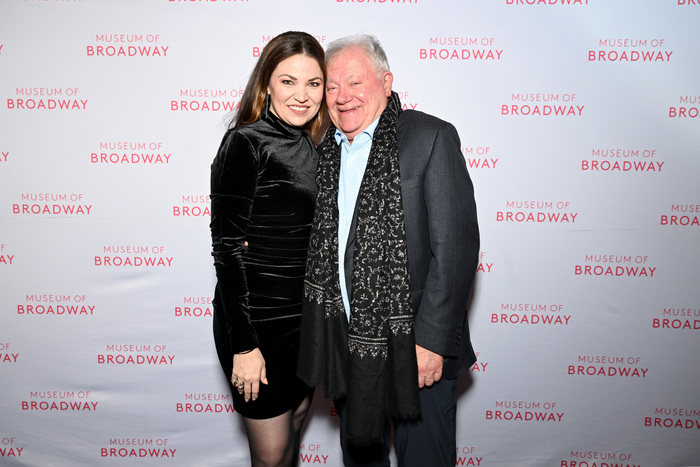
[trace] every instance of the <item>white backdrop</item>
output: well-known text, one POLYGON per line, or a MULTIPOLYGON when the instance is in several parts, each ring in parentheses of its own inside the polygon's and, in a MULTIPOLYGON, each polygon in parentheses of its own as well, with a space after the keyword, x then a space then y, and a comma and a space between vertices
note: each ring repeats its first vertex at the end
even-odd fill
MULTIPOLYGON (((246 440, 217 363, 211 336, 211 304, 214 282, 209 233, 209 167, 226 126, 227 109, 235 107, 260 49, 277 33, 296 28, 314 34, 324 46, 336 37, 361 32, 375 34, 385 45, 404 106, 437 115, 456 125, 475 186, 482 237, 481 263, 470 311, 471 333, 480 362, 462 379, 458 413, 458 465, 583 467, 700 465, 700 292, 700 225, 700 2, 693 0, 305 0, 170 1, 166 0, 0 0, 0 466, 92 466, 99 465, 248 466, 246 440)), ((336 421, 329 403, 318 393, 302 440, 301 465, 340 465, 336 421)))

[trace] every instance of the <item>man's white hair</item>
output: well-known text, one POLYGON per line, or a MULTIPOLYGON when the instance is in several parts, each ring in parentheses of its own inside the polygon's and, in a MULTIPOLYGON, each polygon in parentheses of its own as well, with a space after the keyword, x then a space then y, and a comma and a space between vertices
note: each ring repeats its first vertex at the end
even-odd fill
POLYGON ((372 63, 375 70, 379 73, 390 70, 386 54, 379 41, 374 36, 363 34, 348 36, 337 39, 328 44, 325 54, 325 60, 326 64, 330 63, 337 54, 348 48, 354 47, 358 47, 362 49, 366 52, 372 63))

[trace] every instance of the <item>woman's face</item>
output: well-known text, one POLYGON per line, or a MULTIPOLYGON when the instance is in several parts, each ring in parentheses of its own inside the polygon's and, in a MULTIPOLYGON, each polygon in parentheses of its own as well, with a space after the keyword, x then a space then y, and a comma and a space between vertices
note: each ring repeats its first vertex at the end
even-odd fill
POLYGON ((271 110, 280 119, 293 126, 301 127, 311 120, 318 112, 322 104, 324 96, 324 88, 323 73, 315 59, 307 55, 297 54, 280 62, 272 73, 267 91, 270 96, 271 110))

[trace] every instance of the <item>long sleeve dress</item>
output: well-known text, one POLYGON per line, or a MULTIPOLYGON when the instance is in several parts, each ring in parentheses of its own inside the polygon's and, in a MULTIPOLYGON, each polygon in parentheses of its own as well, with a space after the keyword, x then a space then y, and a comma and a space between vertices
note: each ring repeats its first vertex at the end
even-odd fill
POLYGON ((217 282, 214 300, 214 337, 219 360, 230 385, 234 354, 260 348, 265 361, 269 385, 261 384, 258 400, 246 402, 236 389, 231 387, 235 410, 247 418, 262 419, 274 417, 294 408, 313 391, 296 378, 303 285, 307 251, 317 189, 315 178, 318 156, 311 140, 302 130, 287 124, 270 112, 264 112, 261 119, 254 123, 229 130, 225 135, 211 168, 211 231, 217 282))

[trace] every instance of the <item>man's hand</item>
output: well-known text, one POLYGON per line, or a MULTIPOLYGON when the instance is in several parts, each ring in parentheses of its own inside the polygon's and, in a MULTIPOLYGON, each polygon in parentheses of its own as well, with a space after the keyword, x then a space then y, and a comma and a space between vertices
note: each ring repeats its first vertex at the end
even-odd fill
POLYGON ((431 386, 442 378, 443 361, 443 357, 440 355, 418 345, 416 345, 416 349, 418 368, 418 380, 419 388, 423 388, 425 386, 431 386))

